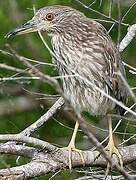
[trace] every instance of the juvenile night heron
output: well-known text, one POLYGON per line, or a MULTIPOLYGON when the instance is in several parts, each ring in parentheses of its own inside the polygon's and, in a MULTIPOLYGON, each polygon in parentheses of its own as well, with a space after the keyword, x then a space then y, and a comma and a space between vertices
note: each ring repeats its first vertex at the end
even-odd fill
MULTIPOLYGON (((46 32, 51 36, 51 40, 54 54, 53 59, 54 63, 56 63, 60 75, 66 77, 63 80, 63 88, 65 96, 76 110, 81 113, 83 111, 89 111, 93 115, 101 115, 109 117, 109 142, 105 150, 108 150, 110 155, 116 154, 119 159, 120 164, 123 165, 123 163, 120 152, 118 150, 115 146, 113 138, 111 117, 107 115, 114 111, 122 115, 124 114, 124 110, 103 94, 93 87, 96 86, 109 95, 126 104, 127 94, 126 89, 120 78, 116 73, 121 72, 122 76, 125 77, 125 73, 123 65, 118 50, 106 30, 101 24, 97 22, 92 19, 88 18, 82 13, 70 7, 57 5, 59 6, 51 6, 42 8, 36 12, 34 16, 31 20, 9 32, 6 37, 9 37, 18 34, 23 34, 37 31, 41 31, 46 32), (79 74, 76 76, 70 76, 75 74, 79 74)), ((69 151, 69 157, 71 154, 72 150, 79 152, 83 162, 83 157, 80 150, 75 148, 75 139, 77 131, 79 125, 77 121, 75 127, 70 143, 67 148, 69 151)), ((69 165, 71 169, 71 158, 69 158, 69 165)))

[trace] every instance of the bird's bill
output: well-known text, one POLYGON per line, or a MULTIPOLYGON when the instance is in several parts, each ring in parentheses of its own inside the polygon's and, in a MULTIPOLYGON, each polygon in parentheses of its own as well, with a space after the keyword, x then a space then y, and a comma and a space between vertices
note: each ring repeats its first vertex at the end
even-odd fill
POLYGON ((6 34, 5 37, 8 38, 15 35, 28 34, 26 33, 34 32, 38 31, 38 29, 34 20, 31 20, 29 21, 24 24, 17 27, 6 34))

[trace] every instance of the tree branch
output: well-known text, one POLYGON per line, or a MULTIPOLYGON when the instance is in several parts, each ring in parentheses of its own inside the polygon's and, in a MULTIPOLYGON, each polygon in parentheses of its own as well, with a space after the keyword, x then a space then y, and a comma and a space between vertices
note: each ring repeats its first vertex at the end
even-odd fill
MULTIPOLYGON (((32 159, 31 162, 27 163, 27 164, 15 167, 8 168, 2 169, 0 171, 0 176, 6 176, 4 177, 10 176, 19 175, 26 179, 42 175, 46 175, 47 173, 54 172, 61 169, 68 168, 68 151, 59 148, 48 143, 45 142, 41 144, 45 144, 45 149, 39 150, 35 148, 31 147, 25 147, 21 145, 9 145, 1 144, 0 147, 0 152, 3 153, 13 154, 30 157, 32 159)), ((98 153, 98 151, 83 151, 83 155, 85 160, 85 166, 97 166, 104 167, 108 166, 106 161, 103 157, 99 157, 96 161, 95 159, 98 153)), ((136 145, 131 145, 127 147, 120 148, 121 153, 122 153, 124 165, 132 162, 136 160, 136 145)), ((82 166, 82 162, 80 156, 77 152, 72 152, 72 160, 73 168, 74 168, 82 166)), ((25 138, 22 136, 16 138, 16 135, 0 135, 0 140, 2 140, 2 136, 3 136, 3 140, 10 139, 10 140, 21 141, 22 137, 24 138, 23 142, 29 142, 25 140, 28 139, 32 140, 34 138, 27 137, 25 138)), ((113 160, 114 162, 113 167, 115 166, 117 161, 118 161, 115 156, 113 156, 113 160)), ((33 145, 37 145, 37 143, 35 144, 33 145)), ((37 141, 39 141, 38 138, 37 141)))
POLYGON ((121 42, 119 46, 119 51, 122 52, 129 44, 136 35, 136 24, 134 24, 128 28, 128 31, 126 35, 121 42))
POLYGON ((4 135, 0 135, 0 141, 16 141, 25 143, 32 144, 34 146, 39 146, 41 148, 45 148, 50 151, 54 150, 54 146, 47 142, 43 141, 42 140, 31 137, 25 136, 21 134, 12 134, 14 135, 10 134, 2 134, 4 135))

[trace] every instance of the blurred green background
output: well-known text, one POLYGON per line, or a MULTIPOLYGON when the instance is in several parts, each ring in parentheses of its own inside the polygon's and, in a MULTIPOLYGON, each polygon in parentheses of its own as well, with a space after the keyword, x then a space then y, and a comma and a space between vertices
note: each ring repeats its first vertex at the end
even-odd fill
MULTIPOLYGON (((1 78, 0 85, 0 134, 9 133, 18 133, 35 121, 49 109, 52 104, 56 101, 56 97, 50 97, 42 95, 44 94, 56 94, 55 89, 49 85, 38 80, 30 80, 2 81, 1 78), (42 94, 35 94, 40 93, 42 94)), ((75 0, 50 0, 46 1, 40 0, 0 0, 0 49, 8 51, 6 44, 10 44, 20 55, 43 62, 51 62, 51 58, 36 32, 28 35, 18 36, 7 40, 3 37, 7 32, 16 26, 30 19, 33 15, 33 4, 38 9, 45 6, 58 4, 71 6, 85 13, 88 17, 100 19, 104 19, 103 17, 82 6, 82 5, 75 0)), ((60 146, 67 146, 73 131, 65 126, 73 128, 74 124, 66 114, 67 110, 64 106, 62 111, 57 112, 56 115, 37 131, 32 135, 34 136, 60 146), (63 127, 59 122, 65 125, 63 127)), ((123 121, 117 131, 122 133, 116 136, 117 141, 120 142, 132 136, 136 132, 136 127, 133 121, 122 120, 123 121)), ((125 50, 122 54, 122 59, 136 68, 136 42, 134 39, 129 46, 125 50)), ((106 136, 107 132, 97 128, 106 129, 107 127, 107 122, 98 120, 85 113, 86 118, 91 119, 94 126, 93 130, 96 136, 101 140, 106 136)), ((82 168, 83 172, 78 172, 78 169, 74 170, 70 173, 69 170, 62 171, 53 178, 56 179, 73 179, 81 176, 85 173, 86 169, 82 168)), ((14 58, 0 53, 0 64, 4 64, 23 69, 25 69, 24 65, 14 58)), ((0 168, 15 166, 16 164, 16 156, 4 155, 0 155, 0 168)), ((101 4, 99 0, 90 7, 107 15, 109 11, 109 0, 103 0, 101 4)), ((92 147, 87 138, 83 133, 79 132, 77 138, 77 147, 84 149, 88 149, 92 147)), ((0 78, 7 77, 23 77, 25 74, 17 74, 17 72, 5 69, 0 66, 0 78)), ((53 76, 58 74, 54 67, 43 65, 39 65, 38 68, 44 73, 53 76)), ((124 21, 127 24, 132 24, 136 23, 136 15, 135 17, 136 7, 132 7, 134 8, 129 12, 124 21)), ((121 14, 124 15, 134 1, 122 0, 121 3, 121 14)), ((136 76, 129 73, 129 69, 126 67, 128 81, 131 87, 136 87, 136 76)), ((110 33, 115 43, 117 42, 118 32, 118 27, 116 24, 110 33)), ((112 12, 112 17, 118 20, 118 10, 116 1, 114 1, 112 12)), ((121 26, 121 40, 127 32, 127 26, 121 26)), ((18 164, 24 164, 30 160, 21 157, 18 164)), ((50 174, 45 177, 39 177, 35 179, 49 179, 54 174, 50 174)), ((112 24, 103 22, 102 24, 109 30, 112 24)), ((89 5, 94 1, 88 0, 81 1, 86 5, 89 5)), ((50 44, 50 39, 45 33, 44 35, 47 42, 50 44)), ((136 143, 134 138, 127 142, 129 144, 136 143)), ((129 98, 129 106, 134 102, 129 98)), ((114 121, 115 126, 116 121, 114 121)))

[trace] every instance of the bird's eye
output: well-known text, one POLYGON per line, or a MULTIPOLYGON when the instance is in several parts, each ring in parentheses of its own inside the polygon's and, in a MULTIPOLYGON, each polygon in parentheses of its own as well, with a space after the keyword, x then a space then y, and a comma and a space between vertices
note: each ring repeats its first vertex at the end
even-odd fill
POLYGON ((54 18, 54 14, 50 13, 46 15, 46 19, 49 21, 52 21, 54 18))

